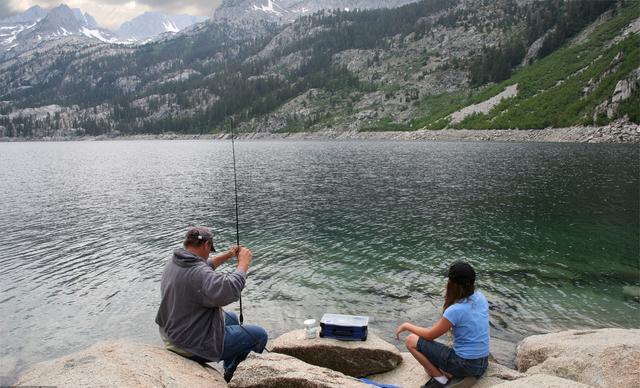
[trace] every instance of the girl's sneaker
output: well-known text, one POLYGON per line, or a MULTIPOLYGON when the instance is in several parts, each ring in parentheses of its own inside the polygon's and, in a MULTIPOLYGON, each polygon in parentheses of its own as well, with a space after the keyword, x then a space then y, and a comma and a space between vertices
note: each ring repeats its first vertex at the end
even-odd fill
POLYGON ((425 384, 420 388, 442 388, 446 386, 442 384, 436 380, 433 377, 429 379, 426 384, 425 384))
POLYGON ((469 388, 473 386, 477 381, 478 379, 475 377, 468 376, 470 377, 455 377, 449 380, 449 382, 445 385, 442 387, 451 388, 469 388))

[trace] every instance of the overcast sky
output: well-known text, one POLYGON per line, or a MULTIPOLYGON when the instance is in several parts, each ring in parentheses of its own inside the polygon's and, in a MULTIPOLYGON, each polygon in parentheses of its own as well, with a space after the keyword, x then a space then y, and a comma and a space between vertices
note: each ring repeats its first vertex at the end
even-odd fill
POLYGON ((26 10, 32 6, 38 5, 44 8, 51 8, 63 3, 73 8, 79 8, 93 16, 100 26, 115 29, 123 22, 148 11, 175 14, 183 13, 198 16, 206 16, 210 17, 221 0, 96 0, 0 0, 0 19, 26 10))

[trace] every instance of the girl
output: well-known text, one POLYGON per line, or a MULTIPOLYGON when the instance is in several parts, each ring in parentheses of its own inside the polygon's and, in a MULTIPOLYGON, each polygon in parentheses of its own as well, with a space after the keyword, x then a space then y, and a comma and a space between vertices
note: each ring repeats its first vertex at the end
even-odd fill
POLYGON ((417 360, 425 369, 431 378, 422 388, 430 388, 444 387, 454 377, 481 376, 488 366, 489 344, 489 320, 488 303, 484 295, 480 292, 475 290, 474 285, 476 274, 471 265, 465 262, 455 262, 449 269, 443 311, 443 315, 436 324, 429 328, 420 327, 407 322, 400 325, 395 332, 398 339, 401 332, 407 331, 411 333, 405 340, 406 347, 417 360), (452 329, 453 339, 453 349, 434 341, 434 340, 452 329))

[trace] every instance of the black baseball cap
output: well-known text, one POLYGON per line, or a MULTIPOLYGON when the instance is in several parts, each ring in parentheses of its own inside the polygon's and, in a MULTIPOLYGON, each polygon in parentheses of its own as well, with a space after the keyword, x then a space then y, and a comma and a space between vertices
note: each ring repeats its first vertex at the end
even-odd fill
POLYGON ((449 269, 447 274, 448 278, 455 281, 458 280, 467 280, 473 282, 475 281, 476 275, 475 271, 469 263, 461 261, 459 261, 452 264, 449 269))

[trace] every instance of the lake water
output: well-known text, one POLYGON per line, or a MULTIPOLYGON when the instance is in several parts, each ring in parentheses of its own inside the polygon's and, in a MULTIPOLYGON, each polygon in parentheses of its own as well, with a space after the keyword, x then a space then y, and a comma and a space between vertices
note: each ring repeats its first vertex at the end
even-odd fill
MULTIPOLYGON (((477 287, 490 299, 492 334, 496 342, 515 343, 526 335, 570 328, 601 327, 639 327, 640 302, 623 294, 624 286, 639 286, 640 155, 638 145, 531 144, 442 142, 237 141, 237 153, 241 242, 254 250, 254 260, 243 298, 245 321, 265 326, 272 338, 326 312, 370 315, 370 330, 400 347, 394 336, 395 326, 408 319, 428 326, 440 316, 446 269, 454 260, 469 260, 478 271, 477 287)), ((124 338, 159 344, 154 318, 159 301, 159 280, 165 262, 190 225, 212 226, 220 249, 236 241, 231 148, 230 141, 117 141, 113 142, 0 143, 0 349, 0 380, 10 381, 27 365, 81 349, 101 340, 124 338)))

